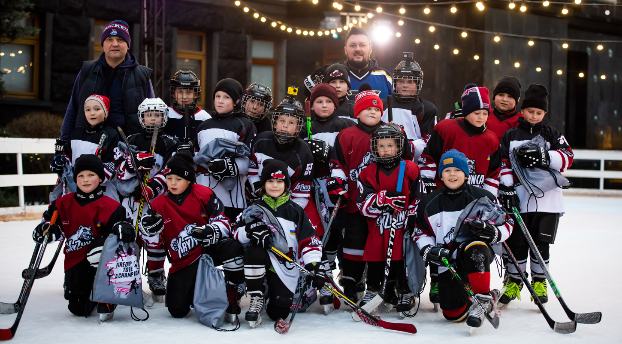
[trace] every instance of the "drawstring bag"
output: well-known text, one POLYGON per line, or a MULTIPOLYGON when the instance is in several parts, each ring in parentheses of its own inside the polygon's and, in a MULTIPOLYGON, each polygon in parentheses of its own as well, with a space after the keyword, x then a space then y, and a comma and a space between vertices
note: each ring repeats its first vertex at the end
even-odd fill
POLYGON ((223 272, 219 269, 215 267, 212 259, 209 255, 203 254, 200 259, 196 279, 193 300, 194 305, 193 310, 198 321, 204 325, 220 331, 234 331, 238 329, 240 325, 238 320, 238 322, 233 330, 220 329, 224 321, 228 305, 228 301, 226 293, 226 284, 223 272))
POLYGON ((402 248, 403 252, 403 258, 405 266, 406 281, 409 288, 416 296, 420 295, 424 286, 426 275, 426 271, 425 264, 420 253, 420 250, 418 246, 413 240, 411 231, 406 231, 403 236, 403 244, 402 248))

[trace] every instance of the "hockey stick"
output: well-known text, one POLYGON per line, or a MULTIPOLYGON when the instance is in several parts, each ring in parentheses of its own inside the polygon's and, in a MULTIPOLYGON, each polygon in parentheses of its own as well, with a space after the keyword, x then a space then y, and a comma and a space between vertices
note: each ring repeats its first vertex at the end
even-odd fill
MULTIPOLYGON (((144 203, 145 205, 145 200, 149 200, 145 191, 149 180, 150 172, 145 170, 143 180, 141 181, 142 185, 143 194, 141 198, 139 206, 135 225, 135 229, 136 235, 138 235, 139 227, 143 211, 144 203)), ((159 127, 155 125, 154 131, 152 137, 150 148, 150 153, 153 157, 155 151, 155 147, 157 139, 159 127)), ((139 167, 135 165, 136 171, 139 167)), ((131 150, 130 153, 131 155, 131 150)))
POLYGON ((562 296, 550 274, 538 249, 526 226, 523 221, 517 208, 513 206, 512 210, 517 221, 529 245, 531 251, 536 257, 556 297, 569 318, 570 319, 583 324, 595 324, 600 322, 602 318, 602 312, 580 313, 575 313, 570 310, 566 304, 562 296))
POLYGON ((184 143, 188 144, 190 140, 189 130, 190 122, 189 106, 190 105, 186 104, 184 106, 184 119, 185 123, 184 138, 184 143))
MULTIPOLYGON (((360 318, 366 323, 375 326, 381 327, 386 329, 409 333, 413 334, 417 333, 417 329, 413 324, 397 323, 386 322, 377 317, 372 315, 360 307, 354 302, 347 298, 333 280, 327 277, 326 280, 331 286, 324 285, 324 288, 330 291, 334 295, 340 298, 357 313, 358 313, 360 318)), ((283 258, 291 263, 302 272, 313 277, 315 275, 304 268, 304 267, 294 261, 289 257, 272 246, 270 250, 274 253, 283 258)))
POLYGON ((55 223, 58 215, 57 210, 53 214, 47 229, 43 233, 43 241, 37 253, 36 259, 33 267, 33 271, 31 277, 25 281, 27 283, 20 294, 16 307, 19 307, 19 311, 17 312, 17 316, 12 326, 7 329, 0 329, 0 341, 9 340, 13 338, 16 332, 23 314, 24 310, 35 280, 35 275, 43 257, 47 246, 49 235, 48 231, 50 226, 55 223))
POLYGON ((510 249, 507 244, 508 243, 503 242, 503 246, 505 249, 508 257, 511 262, 515 267, 519 273, 523 282, 527 287, 534 301, 540 310, 549 325, 555 332, 565 334, 573 333, 576 331, 577 325, 576 321, 572 320, 571 322, 561 323, 556 322, 551 318, 543 305, 539 299, 533 288, 529 282, 527 277, 520 267, 515 257, 510 249))
MULTIPOLYGON (((117 127, 117 128, 120 135, 123 141, 126 145, 131 158, 133 166, 138 166, 135 158, 133 154, 132 155, 131 147, 127 138, 127 137, 120 126, 117 127)), ((141 188, 142 196, 146 199, 147 203, 151 209, 151 204, 148 198, 146 197, 147 195, 145 188, 142 183, 138 183, 141 188)))
MULTIPOLYGON (((497 309, 493 306, 493 313, 492 317, 487 310, 480 302, 475 296, 471 288, 468 284, 463 281, 452 265, 448 262, 447 258, 443 257, 442 261, 447 268, 449 269, 453 276, 455 278, 463 285, 463 289, 467 295, 467 298, 474 304, 475 304, 483 311, 486 318, 492 325, 496 330, 499 326, 500 322, 499 313, 497 309)), ((499 300, 492 299, 493 305, 499 300)))
POLYGON ((326 228, 324 234, 322 238, 322 244, 323 248, 330 235, 330 229, 333 221, 337 214, 339 208, 341 204, 341 197, 340 197, 334 206, 334 208, 326 228))
POLYGON ((295 307, 290 318, 289 322, 287 322, 281 318, 274 324, 274 328, 277 333, 282 334, 287 334, 293 322, 294 318, 298 311, 300 307, 301 301, 304 297, 304 292, 306 288, 307 283, 305 281, 300 288, 298 298, 295 304, 295 307))

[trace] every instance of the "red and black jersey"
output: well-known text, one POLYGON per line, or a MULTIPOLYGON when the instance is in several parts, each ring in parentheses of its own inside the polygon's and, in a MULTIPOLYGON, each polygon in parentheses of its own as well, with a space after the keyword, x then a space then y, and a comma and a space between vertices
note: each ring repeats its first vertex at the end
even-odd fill
POLYGON ((486 124, 487 131, 493 132, 497 137, 500 142, 502 137, 507 130, 518 126, 518 119, 523 117, 522 113, 515 108, 508 113, 502 114, 496 109, 494 109, 492 114, 488 116, 486 124))
MULTIPOLYGON (((180 113, 172 107, 168 107, 168 120, 166 125, 163 130, 167 134, 176 139, 176 141, 180 142, 184 140, 186 134, 185 132, 186 128, 185 123, 184 113, 180 113)), ((193 142, 195 149, 198 149, 197 130, 200 124, 204 121, 212 117, 204 110, 199 107, 195 108, 190 110, 190 115, 188 133, 189 139, 193 142)))
POLYGON ((379 208, 377 204, 377 196, 380 191, 396 191, 399 176, 400 164, 388 170, 377 163, 372 164, 363 169, 359 175, 358 182, 358 189, 360 193, 357 200, 357 205, 363 215, 367 217, 367 223, 369 231, 363 256, 363 261, 385 261, 393 216, 397 216, 397 225, 394 239, 392 260, 402 260, 402 241, 407 215, 415 215, 421 197, 418 186, 419 182, 419 168, 413 161, 405 161, 405 166, 401 194, 407 197, 406 209, 397 213, 379 208))
POLYGON ((499 174, 501 159, 499 148, 499 142, 495 134, 483 127, 483 132, 476 132, 481 128, 476 128, 463 118, 442 120, 435 126, 428 144, 419 161, 422 178, 437 179, 437 184, 443 185, 437 175, 437 165, 443 153, 455 148, 466 155, 469 167, 469 176, 468 183, 485 189, 496 195, 499 183, 499 174))
POLYGON ((66 239, 64 249, 65 256, 64 267, 66 271, 85 259, 90 248, 91 242, 95 239, 109 235, 112 231, 112 226, 121 221, 131 221, 128 213, 117 201, 103 194, 103 190, 99 188, 92 193, 85 196, 81 192, 70 193, 57 199, 51 203, 48 209, 44 214, 43 221, 49 222, 55 209, 59 211, 56 223, 60 225, 62 230, 62 238, 66 239))
POLYGON ((162 214, 164 222, 164 229, 159 237, 143 237, 147 246, 147 251, 154 251, 158 257, 162 249, 167 249, 171 259, 171 266, 169 274, 179 270, 191 264, 201 256, 202 250, 201 244, 190 235, 194 225, 199 226, 210 224, 220 229, 223 238, 230 237, 230 221, 224 214, 224 207, 213 191, 207 187, 197 184, 191 184, 185 192, 180 195, 164 194, 152 201, 152 209, 156 212, 162 214))
POLYGON ((384 122, 380 121, 376 126, 370 127, 359 122, 357 125, 350 127, 342 131, 337 135, 334 148, 332 149, 330 161, 332 166, 331 177, 339 178, 347 182, 349 198, 350 198, 346 207, 346 213, 352 213, 360 211, 356 204, 358 193, 357 183, 360 172, 366 167, 375 162, 375 159, 371 152, 370 142, 372 133, 384 122))
POLYGON ((118 134, 116 130, 107 126, 104 121, 92 127, 78 127, 72 132, 70 140, 65 143, 64 150, 64 156, 69 166, 73 166, 77 158, 84 154, 93 154, 97 155, 97 148, 103 134, 107 135, 102 146, 101 159, 104 163, 105 177, 104 182, 110 179, 115 173, 115 153, 119 140, 118 134))

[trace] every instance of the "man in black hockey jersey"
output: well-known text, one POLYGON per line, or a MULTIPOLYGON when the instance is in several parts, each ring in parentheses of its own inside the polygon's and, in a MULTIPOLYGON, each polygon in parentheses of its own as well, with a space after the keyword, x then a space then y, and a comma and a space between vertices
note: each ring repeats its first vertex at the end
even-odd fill
POLYGON ((272 92, 270 88, 261 84, 253 83, 247 87, 242 98, 242 108, 246 114, 255 126, 257 134, 272 130, 272 126, 271 119, 267 115, 272 108, 273 103, 272 96, 272 92))

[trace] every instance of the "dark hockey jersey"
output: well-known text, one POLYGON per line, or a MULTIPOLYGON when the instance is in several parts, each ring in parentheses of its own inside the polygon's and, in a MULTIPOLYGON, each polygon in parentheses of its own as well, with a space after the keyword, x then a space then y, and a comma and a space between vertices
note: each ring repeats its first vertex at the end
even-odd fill
POLYGON ((510 155, 513 149, 529 141, 539 135, 545 140, 550 160, 549 168, 564 172, 572 165, 574 156, 572 150, 564 136, 555 128, 551 126, 547 126, 540 123, 532 125, 522 117, 518 119, 518 126, 506 131, 502 138, 500 151, 502 160, 501 166, 500 177, 502 184, 508 186, 516 185, 516 190, 521 202, 520 209, 521 213, 534 212, 564 213, 564 209, 562 189, 558 188, 545 192, 543 197, 536 199, 533 197, 530 198, 527 189, 521 184, 517 184, 518 180, 513 173, 512 165, 510 161, 510 155))
POLYGON ((510 112, 505 114, 501 114, 497 109, 494 109, 492 114, 488 116, 487 122, 486 123, 487 131, 490 131, 494 133, 500 141, 503 135, 507 130, 518 126, 518 119, 523 117, 522 113, 515 108, 510 112))
MULTIPOLYGON (((185 137, 185 124, 184 113, 180 113, 172 107, 168 107, 168 120, 164 130, 165 133, 174 138, 179 142, 183 141, 185 137)), ((189 121, 188 135, 194 145, 195 149, 198 149, 197 134, 198 126, 204 121, 211 118, 211 115, 204 110, 196 106, 193 113, 190 114, 191 117, 189 121)))
POLYGON ((334 114, 339 117, 344 119, 353 121, 355 124, 359 121, 358 120, 354 118, 354 101, 348 100, 346 95, 345 97, 340 98, 338 107, 335 109, 334 114))
POLYGON ((370 142, 372 133, 384 122, 380 121, 376 126, 371 127, 367 126, 360 122, 356 125, 343 130, 338 134, 333 148, 331 154, 330 163, 332 164, 331 177, 339 178, 347 182, 348 192, 350 198, 346 207, 346 213, 352 213, 360 211, 356 204, 359 192, 357 186, 358 176, 363 169, 376 161, 370 150, 370 142))
POLYGON ((97 148, 103 133, 106 137, 102 146, 101 157, 104 164, 105 176, 104 182, 108 181, 115 173, 115 149, 118 145, 119 137, 116 130, 107 126, 104 121, 93 127, 78 127, 71 133, 71 137, 64 147, 64 155, 68 164, 73 167, 77 158, 84 154, 97 154, 97 148))
POLYGON ((463 118, 442 120, 435 126, 430 139, 419 161, 422 178, 437 179, 437 184, 442 185, 437 175, 437 165, 443 153, 455 148, 466 155, 469 167, 469 176, 468 183, 485 189, 496 196, 499 182, 499 172, 501 160, 499 149, 499 142, 495 134, 486 129, 482 134, 473 131, 472 126, 463 118))
POLYGON ((401 194, 407 197, 406 209, 395 214, 392 210, 381 209, 376 205, 379 191, 396 191, 399 176, 400 164, 391 169, 387 170, 377 163, 372 164, 363 169, 359 175, 358 186, 360 193, 357 200, 357 205, 363 215, 367 217, 367 222, 369 233, 367 239, 363 256, 363 261, 382 261, 386 260, 386 254, 389 242, 392 221, 397 215, 397 224, 394 239, 392 260, 402 260, 402 244, 407 214, 415 215, 421 196, 418 191, 419 175, 419 168, 413 161, 406 161, 404 172, 401 194))
POLYGON ((272 116, 268 115, 267 115, 262 118, 262 119, 255 121, 249 116, 249 118, 255 127, 256 129, 256 133, 257 135, 263 132, 272 131, 272 122, 270 118, 272 116))
POLYGON ((200 226, 207 224, 213 225, 221 231, 221 238, 230 237, 230 221, 224 214, 224 207, 212 190, 204 186, 192 183, 183 194, 177 196, 167 193, 156 198, 152 203, 152 207, 155 212, 162 214, 164 222, 164 229, 159 236, 144 237, 146 244, 149 258, 161 256, 162 249, 167 249, 171 260, 169 274, 179 270, 191 264, 202 255, 202 246, 196 239, 191 236, 193 225, 200 226), (150 255, 150 251, 155 254, 150 255))
MULTIPOLYGON (((271 208, 263 199, 256 203, 269 210, 279 223, 285 233, 287 243, 290 249, 289 253, 292 255, 299 264, 304 265, 311 263, 318 263, 321 261, 322 251, 321 241, 318 236, 304 210, 295 202, 289 200, 275 209, 271 208)), ((268 251, 274 270, 286 286, 294 293, 300 271, 290 264, 284 262, 282 258, 278 258, 270 251, 268 251)), ((250 242, 245 229, 245 225, 233 229, 233 237, 241 243, 246 244, 250 242)))
POLYGON ((53 201, 43 216, 43 222, 49 222, 54 211, 58 209, 58 218, 55 223, 61 225, 62 235, 59 239, 65 239, 64 254, 65 254, 64 269, 66 271, 85 259, 94 239, 107 236, 111 233, 114 225, 121 221, 131 221, 126 211, 118 202, 103 194, 103 190, 100 188, 86 197, 79 193, 70 193, 53 201))
MULTIPOLYGON (((216 138, 222 138, 243 143, 250 148, 252 140, 255 136, 255 127, 245 114, 236 109, 232 112, 222 115, 217 113, 216 111, 212 112, 212 118, 206 120, 199 125, 198 131, 198 142, 199 146, 198 150, 216 138)), ((238 167, 238 171, 237 182, 232 190, 226 189, 221 183, 200 167, 197 173, 197 183, 211 188, 217 196, 223 203, 227 207, 242 209, 246 207, 245 194, 244 186, 248 175, 249 161, 249 157, 238 157, 234 159, 238 167)))

